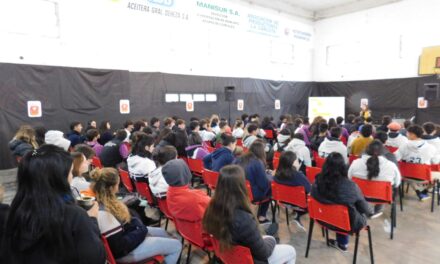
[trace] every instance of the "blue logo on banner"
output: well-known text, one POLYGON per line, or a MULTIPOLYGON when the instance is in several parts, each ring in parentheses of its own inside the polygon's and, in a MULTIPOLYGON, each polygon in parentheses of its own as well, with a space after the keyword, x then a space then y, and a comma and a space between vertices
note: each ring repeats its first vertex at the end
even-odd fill
POLYGON ((155 4, 161 5, 163 6, 170 7, 174 5, 174 0, 148 0, 148 2, 155 4))

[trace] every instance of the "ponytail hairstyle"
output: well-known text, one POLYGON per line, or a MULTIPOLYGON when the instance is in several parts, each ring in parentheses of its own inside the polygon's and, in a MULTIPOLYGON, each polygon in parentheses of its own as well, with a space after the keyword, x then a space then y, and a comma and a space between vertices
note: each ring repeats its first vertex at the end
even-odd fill
POLYGON ((366 153, 371 156, 370 157, 367 161, 366 165, 367 167, 368 174, 367 175, 369 180, 378 176, 380 172, 379 163, 379 156, 383 154, 384 150, 383 144, 378 140, 376 139, 367 146, 366 153))
POLYGON ((130 222, 131 216, 126 205, 122 202, 118 200, 116 196, 111 187, 115 187, 119 185, 119 176, 118 171, 114 168, 106 167, 108 168, 95 169, 89 174, 93 181, 90 187, 96 195, 96 198, 99 203, 104 205, 106 211, 110 213, 120 222, 124 224, 130 222))
POLYGON ((236 138, 231 135, 230 135, 226 133, 222 133, 221 136, 221 141, 222 145, 226 147, 227 146, 236 142, 236 138))

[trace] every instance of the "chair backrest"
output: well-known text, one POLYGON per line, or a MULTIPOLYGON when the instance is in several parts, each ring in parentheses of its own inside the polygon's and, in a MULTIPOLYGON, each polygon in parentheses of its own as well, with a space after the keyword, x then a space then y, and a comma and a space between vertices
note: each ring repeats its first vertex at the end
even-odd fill
POLYGON ((235 246, 231 248, 231 249, 227 251, 221 252, 220 249, 219 240, 215 239, 211 234, 210 239, 214 249, 215 255, 225 264, 234 264, 238 263, 243 264, 254 264, 251 252, 249 248, 242 246, 235 246))
POLYGON ((439 172, 440 170, 440 165, 438 164, 431 164, 431 171, 434 171, 439 172))
POLYGON ((317 151, 313 150, 312 151, 312 156, 315 161, 316 161, 317 158, 320 157, 317 151))
POLYGON ((311 184, 313 184, 317 175, 322 172, 322 168, 316 167, 306 167, 306 176, 311 184))
POLYGON ((188 166, 188 157, 183 156, 179 156, 178 158, 184 161, 185 161, 185 162, 188 166))
POLYGON ((375 181, 363 179, 353 176, 352 180, 358 185, 366 199, 373 199, 383 201, 383 202, 392 203, 393 199, 393 189, 391 183, 392 182, 384 181, 375 181))
POLYGON ((265 134, 265 138, 268 139, 274 139, 274 135, 272 130, 264 130, 265 134))
POLYGON ((353 161, 358 159, 361 157, 354 155, 350 155, 349 158, 349 164, 352 164, 353 161))
POLYGON ((253 197, 253 195, 251 185, 249 181, 247 179, 246 182, 246 187, 248 194, 248 196, 251 202, 254 200, 253 197))
POLYGON ((114 258, 109 245, 107 239, 103 236, 101 236, 102 241, 106 252, 106 259, 109 264, 116 264, 116 262, 114 258))
POLYGON ((384 146, 392 153, 396 152, 398 149, 397 147, 388 146, 384 146))
POLYGON ((141 197, 145 198, 150 206, 152 206, 156 205, 155 199, 151 191, 147 182, 138 182, 136 181, 135 183, 136 189, 138 193, 141 197))
POLYGON ((242 138, 237 138, 236 140, 236 144, 237 146, 241 146, 242 147, 243 146, 243 142, 242 138))
POLYGON ((316 164, 316 167, 321 168, 322 168, 326 160, 326 159, 321 157, 318 155, 315 160, 316 164))
POLYGON ((399 162, 399 168, 402 176, 406 178, 408 178, 427 181, 431 181, 431 165, 423 164, 419 164, 403 162, 399 162))
POLYGON ((272 162, 274 171, 275 170, 277 170, 279 165, 279 157, 275 157, 274 155, 272 162))
POLYGON ((319 202, 312 197, 309 197, 308 204, 309 217, 322 223, 325 223, 327 227, 335 227, 341 230, 346 232, 350 232, 351 230, 350 220, 348 208, 346 206, 335 204, 323 204, 319 202))
POLYGON ((92 159, 91 165, 95 168, 103 168, 103 166, 99 157, 95 156, 92 159))
POLYGON ((181 236, 192 244, 193 244, 201 248, 205 248, 206 246, 206 242, 203 236, 202 220, 196 222, 188 221, 176 218, 174 218, 174 222, 177 230, 181 236))
POLYGON ((307 195, 303 186, 290 186, 284 185, 274 182, 272 182, 272 199, 278 202, 286 203, 291 204, 297 206, 301 208, 307 208, 307 195))
POLYGON ((200 160, 188 158, 188 165, 191 172, 197 175, 201 176, 203 172, 203 160, 200 160))
POLYGON ((219 175, 219 172, 212 171, 205 168, 203 168, 203 170, 202 177, 205 184, 211 189, 215 189, 216 187, 219 175))
POLYGON ((161 199, 157 199, 157 203, 160 211, 169 219, 173 220, 174 219, 169 210, 168 207, 166 198, 159 198, 161 199))
POLYGON ((282 153, 283 152, 275 151, 274 154, 274 158, 280 158, 280 157, 282 153))
POLYGON ((129 175, 128 171, 126 171, 120 168, 118 168, 119 172, 119 175, 122 182, 125 188, 126 188, 128 192, 132 193, 134 190, 134 188, 130 178, 129 175))

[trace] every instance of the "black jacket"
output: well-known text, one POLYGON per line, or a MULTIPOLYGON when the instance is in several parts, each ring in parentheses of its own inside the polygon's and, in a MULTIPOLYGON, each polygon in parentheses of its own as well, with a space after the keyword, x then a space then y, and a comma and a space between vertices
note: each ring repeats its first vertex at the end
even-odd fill
POLYGON ((98 225, 96 219, 88 216, 85 210, 76 205, 66 205, 64 215, 63 241, 66 249, 65 252, 48 252, 46 242, 40 237, 34 237, 23 234, 20 240, 20 247, 14 255, 10 250, 5 240, 6 252, 3 256, 7 259, 1 261, 1 263, 43 263, 48 264, 63 263, 92 263, 101 264, 105 263, 106 255, 100 236, 98 225), (59 253, 56 257, 48 253, 59 253))
POLYGON ((183 130, 179 128, 177 128, 175 132, 175 146, 177 150, 178 154, 178 156, 186 157, 186 151, 185 149, 188 145, 188 136, 185 130, 183 130))
POLYGON ((9 205, 0 203, 0 263, 4 263, 2 260, 3 239, 4 235, 6 230, 5 230, 7 218, 10 209, 9 205))
POLYGON ((9 142, 9 147, 15 157, 22 157, 29 151, 33 150, 33 146, 25 141, 13 139, 13 140, 9 142))
MULTIPOLYGON (((313 184, 311 192, 311 196, 321 203, 328 204, 339 204, 347 206, 349 210, 351 227, 353 232, 356 232, 360 230, 366 225, 367 221, 366 215, 368 216, 372 214, 372 210, 367 202, 358 186, 353 182, 347 178, 339 182, 337 197, 338 198, 332 201, 321 195, 318 191, 317 184, 313 184)), ((318 175, 318 181, 320 176, 322 175, 318 175)))
POLYGON ((99 157, 104 167, 115 167, 120 163, 123 161, 123 157, 121 155, 119 151, 120 147, 123 142, 117 139, 113 139, 105 144, 99 157))
POLYGON ((230 228, 233 243, 241 246, 248 247, 250 250, 255 264, 264 263, 268 263, 268 257, 270 257, 276 244, 275 238, 271 237, 263 238, 259 231, 258 226, 253 216, 249 213, 243 210, 237 209, 234 213, 233 220, 232 224, 230 228))

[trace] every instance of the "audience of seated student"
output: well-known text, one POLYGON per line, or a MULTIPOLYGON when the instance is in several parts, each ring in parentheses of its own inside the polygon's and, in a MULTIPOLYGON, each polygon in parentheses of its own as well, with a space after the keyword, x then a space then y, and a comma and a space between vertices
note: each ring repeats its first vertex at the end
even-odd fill
POLYGON ((247 133, 248 133, 243 139, 243 146, 247 148, 249 148, 252 144, 254 141, 258 139, 259 129, 257 125, 253 123, 249 123, 247 127, 247 133))
POLYGON ((87 123, 87 128, 86 126, 85 132, 86 132, 90 129, 97 129, 97 124, 96 120, 89 120, 87 123))
POLYGON ((174 131, 175 136, 175 140, 173 145, 175 146, 178 152, 178 156, 182 157, 186 157, 186 150, 185 150, 188 145, 188 136, 186 130, 186 124, 184 120, 180 119, 179 118, 176 122, 176 126, 177 126, 174 131))
POLYGON ((276 137, 276 127, 272 122, 271 117, 265 116, 267 117, 264 117, 261 124, 261 128, 264 130, 268 130, 272 131, 273 136, 276 137))
POLYGON ((14 137, 9 143, 9 147, 12 152, 12 153, 15 158, 19 158, 23 157, 26 153, 35 149, 38 148, 38 144, 36 141, 35 135, 35 131, 31 126, 27 125, 22 125, 16 133, 14 137))
POLYGON ((98 214, 98 206, 96 202, 92 208, 87 211, 76 205, 68 182, 72 179, 72 159, 69 153, 58 147, 48 144, 42 146, 38 149, 28 152, 23 158, 19 165, 17 174, 18 186, 17 192, 12 202, 4 234, 3 258, 2 263, 82 263, 86 260, 90 263, 105 263, 105 251, 101 240, 96 218, 98 214))
POLYGON ((209 126, 215 134, 218 134, 220 132, 219 123, 219 117, 216 115, 212 115, 209 121, 209 126))
POLYGON ((318 151, 320 144, 328 137, 328 133, 329 127, 327 123, 321 122, 323 123, 319 123, 318 130, 319 128, 319 134, 312 137, 310 141, 311 144, 310 145, 311 149, 315 151, 318 151))
POLYGON ((376 131, 380 131, 387 132, 389 131, 389 127, 388 127, 392 122, 392 117, 388 115, 384 115, 382 118, 382 122, 380 126, 378 127, 377 127, 376 131))
POLYGON ((105 145, 108 142, 113 139, 113 134, 111 130, 111 126, 110 121, 106 120, 101 122, 99 129, 100 139, 99 137, 98 141, 101 145, 105 145))
POLYGON ((75 198, 80 196, 81 191, 85 191, 89 189, 90 185, 90 184, 85 178, 83 175, 84 173, 88 172, 90 163, 89 162, 86 158, 85 155, 79 152, 73 152, 72 151, 71 156, 73 158, 73 162, 72 171, 73 178, 70 184, 72 188, 72 194, 73 194, 75 198))
POLYGON ((353 131, 351 132, 349 137, 347 141, 347 148, 349 154, 351 151, 351 147, 353 143, 360 135, 360 128, 364 125, 361 123, 355 123, 353 126, 353 131))
POLYGON ((46 132, 45 137, 45 143, 47 144, 51 144, 62 148, 67 151, 69 150, 71 143, 68 139, 64 138, 64 133, 60 131, 56 130, 50 130, 46 132))
POLYGON ((175 125, 175 120, 170 117, 167 117, 163 120, 164 128, 168 128, 168 129, 172 130, 175 125))
POLYGON ((214 152, 207 155, 203 158, 203 164, 206 169, 218 172, 223 166, 228 165, 233 163, 235 159, 233 153, 236 147, 236 140, 233 136, 223 133, 220 138, 222 146, 221 148, 215 150, 214 152))
POLYGON ((231 132, 230 127, 229 127, 227 122, 225 121, 220 121, 218 125, 219 129, 219 131, 217 134, 216 132, 215 145, 218 143, 221 144, 221 136, 223 133, 227 133, 231 134, 231 132))
POLYGON ((3 256, 2 258, 3 241, 4 235, 6 232, 6 224, 10 208, 11 207, 7 204, 3 204, 4 194, 4 188, 0 183, 0 262, 4 264, 3 256))
POLYGON ((333 127, 337 127, 336 120, 333 118, 329 118, 327 125, 328 123, 328 131, 330 131, 333 127))
POLYGON ((70 147, 72 148, 76 145, 84 142, 85 140, 84 136, 81 135, 81 133, 83 129, 81 122, 75 121, 70 124, 70 132, 67 134, 67 138, 71 143, 70 147))
POLYGON ((147 126, 144 121, 140 120, 134 122, 133 127, 132 133, 137 132, 139 132, 143 130, 143 128, 147 127, 147 126))
POLYGON ((355 132, 354 121, 356 117, 354 114, 348 114, 346 120, 346 121, 342 127, 344 127, 348 132, 350 135, 354 130, 355 132))
POLYGON ((127 146, 124 142, 127 136, 127 132, 123 129, 119 129, 116 133, 115 138, 105 144, 100 156, 99 157, 103 166, 106 167, 117 167, 121 163, 125 162, 128 157, 129 153, 127 146))
POLYGON ((335 152, 339 153, 343 156, 346 163, 348 164, 347 152, 347 148, 342 142, 340 139, 341 135, 341 128, 339 127, 333 127, 330 131, 330 135, 324 139, 324 140, 320 145, 318 149, 318 153, 320 157, 327 157, 330 153, 335 152))
POLYGON ((280 115, 279 117, 279 121, 277 123, 277 127, 280 131, 281 130, 281 126, 287 122, 287 119, 285 115, 280 115))
POLYGON ((407 135, 407 129, 411 126, 413 125, 412 121, 408 120, 405 120, 403 124, 403 128, 400 129, 399 133, 406 137, 407 135))
MULTIPOLYGON (((397 160, 411 163, 422 164, 435 164, 440 163, 436 156, 437 151, 433 146, 422 139, 423 133, 423 128, 417 125, 412 125, 407 130, 407 135, 408 141, 406 144, 402 144, 399 148, 395 153, 397 160)), ((431 198, 428 193, 428 189, 421 185, 410 182, 410 184, 415 190, 418 197, 421 201, 431 198)), ((432 177, 435 179, 439 177, 439 173, 431 172, 432 177)))
POLYGON ((150 120, 150 127, 152 128, 155 135, 158 135, 160 131, 160 119, 156 117, 152 117, 150 120))
POLYGON ((148 176, 148 180, 150 189, 154 196, 159 198, 166 197, 169 186, 164 177, 162 173, 162 168, 168 161, 173 160, 177 158, 177 150, 172 146, 165 146, 158 151, 155 158, 159 166, 151 172, 148 176))
POLYGON ((291 132, 289 129, 285 128, 281 130, 277 136, 277 143, 276 141, 273 147, 273 150, 277 152, 283 152, 290 142, 291 140, 291 132))
MULTIPOLYGON (((261 140, 256 140, 250 147, 248 152, 243 155, 238 159, 236 163, 244 169, 246 178, 250 183, 254 201, 261 201, 271 196, 271 185, 272 175, 266 171, 266 154, 264 150, 265 146, 264 142, 261 140)), ((269 221, 266 217, 267 212, 269 208, 270 202, 262 203, 259 207, 257 215, 260 223, 265 223, 269 221)))
MULTIPOLYGON (((279 127, 280 130, 284 129, 287 124, 289 123, 293 124, 293 120, 291 115, 289 114, 285 114, 287 115, 284 115, 282 120, 281 121, 281 123, 279 127)), ((279 118, 281 119, 281 117, 279 118)))
POLYGON ((99 203, 98 223, 101 234, 106 237, 113 255, 119 263, 134 263, 153 256, 160 255, 164 255, 166 263, 177 263, 180 253, 182 245, 179 241, 170 237, 166 231, 160 228, 152 227, 147 227, 137 218, 131 215, 129 210, 123 202, 119 201, 116 195, 119 189, 119 178, 118 171, 113 168, 95 169, 92 173, 93 182, 92 188, 99 203))
POLYGON ((243 114, 241 115, 241 119, 243 122, 244 126, 246 126, 249 121, 249 115, 247 114, 243 114))
POLYGON ((341 128, 341 135, 344 139, 345 137, 345 142, 347 142, 350 135, 350 134, 346 127, 343 125, 342 124, 344 120, 344 118, 340 116, 336 118, 336 120, 337 126, 341 128))
MULTIPOLYGON (((294 186, 303 186, 307 194, 311 191, 311 184, 303 173, 299 171, 300 165, 296 156, 296 154, 290 151, 287 151, 282 153, 280 157, 279 164, 274 177, 274 181, 278 183, 283 185, 294 186)), ((305 213, 298 209, 296 212, 297 214, 295 218, 295 222, 299 228, 305 231, 305 229, 300 220, 300 217, 305 213)))
POLYGON ((210 153, 204 148, 202 138, 199 132, 200 128, 199 123, 198 121, 192 121, 190 124, 190 130, 191 130, 190 134, 188 138, 188 147, 185 149, 188 157, 194 159, 202 159, 207 155, 210 153))
POLYGON ((350 154, 357 156, 361 156, 362 154, 365 150, 368 145, 373 141, 372 132, 373 134, 373 128, 370 124, 366 124, 361 127, 361 128, 359 137, 355 139, 351 145, 350 152, 350 154))
POLYGON ((430 122, 427 122, 423 124, 424 135, 421 138, 434 147, 436 151, 436 156, 434 164, 435 163, 440 163, 440 138, 436 136, 436 127, 434 123, 430 122))
MULTIPOLYGON (((401 181, 401 177, 400 172, 398 166, 394 163, 388 160, 384 155, 384 149, 382 142, 375 140, 370 143, 366 150, 366 154, 359 159, 353 161, 348 171, 348 176, 350 179, 354 177, 376 181, 384 181, 391 182, 391 183, 395 189, 400 185, 401 181)), ((379 204, 374 207, 374 211, 375 215, 372 217, 376 217, 382 214, 383 205, 379 204)), ((383 133, 385 131, 380 131, 383 133)))
POLYGON ((310 127, 309 122, 309 118, 307 117, 304 118, 296 118, 295 120, 295 124, 293 128, 296 130, 292 131, 291 132, 291 136, 292 138, 294 134, 298 133, 302 134, 304 138, 304 141, 308 147, 309 145, 310 147, 311 143, 310 141, 311 135, 309 128, 310 127))
POLYGON ((38 146, 45 144, 45 135, 47 131, 47 129, 43 126, 36 126, 35 128, 34 126, 35 135, 35 139, 37 143, 38 146))
POLYGON ((297 133, 295 134, 294 134, 293 138, 285 149, 291 151, 295 153, 300 163, 301 167, 301 171, 305 172, 305 167, 308 166, 312 166, 310 150, 307 147, 304 141, 304 137, 303 134, 297 133))
POLYGON ((395 147, 393 148, 398 148, 402 145, 407 143, 408 140, 406 136, 402 135, 399 131, 401 130, 401 126, 399 123, 395 122, 391 122, 388 126, 388 139, 386 143, 386 146, 395 147))
POLYGON ((232 132, 232 136, 233 136, 238 139, 239 139, 243 138, 244 130, 243 131, 244 125, 244 124, 242 120, 237 119, 234 125, 233 131, 232 132))
POLYGON ((190 189, 189 185, 192 177, 191 173, 186 163, 180 159, 174 159, 165 163, 162 168, 162 173, 169 187, 167 193, 167 202, 168 208, 173 217, 182 220, 195 222, 197 221, 201 221, 204 213, 209 202, 210 198, 204 191, 200 190, 190 189))
POLYGON ((161 132, 158 138, 156 138, 155 152, 153 153, 157 153, 162 147, 167 146, 175 146, 175 138, 176 136, 174 132, 170 129, 166 127, 161 131, 161 132))
POLYGON ((86 141, 85 143, 92 148, 97 156, 100 156, 101 153, 103 148, 103 144, 102 146, 98 141, 100 137, 99 131, 96 129, 88 129, 86 133, 86 141))
POLYGON ((275 238, 271 236, 262 236, 259 230, 259 226, 252 212, 250 204, 247 195, 244 173, 240 166, 230 165, 223 168, 220 172, 218 183, 215 192, 203 217, 203 229, 219 241, 220 246, 220 250, 228 250, 237 245, 249 248, 255 263, 286 263, 291 264, 295 263, 296 257, 296 251, 291 245, 277 245, 275 238))
MULTIPOLYGON (((398 166, 398 162, 395 155, 388 150, 388 148, 384 147, 383 150, 383 154, 382 154, 385 158, 391 162, 392 162, 398 166)), ((386 142, 388 141, 388 135, 387 133, 382 131, 378 131, 375 136, 375 139, 379 140, 383 145, 384 146, 386 146, 386 142)))
POLYGON ((216 136, 215 134, 209 126, 209 124, 207 120, 203 119, 201 120, 200 121, 200 130, 199 132, 203 142, 210 142, 214 140, 216 136))
POLYGON ((135 179, 136 181, 140 181, 145 182, 147 178, 152 171, 156 169, 156 165, 152 158, 152 154, 154 150, 154 138, 141 132, 133 145, 131 154, 128 156, 127 161, 128 169, 131 178, 135 179))
MULTIPOLYGON (((318 201, 325 204, 340 204, 348 207, 350 218, 351 231, 356 232, 362 229, 367 224, 367 216, 371 216, 373 214, 372 210, 367 202, 358 186, 347 177, 347 167, 344 159, 340 153, 331 153, 327 158, 322 169, 322 172, 316 178, 311 191, 311 196, 318 201)), ((345 235, 336 233, 336 240, 330 239, 330 245, 341 250, 347 253, 349 240, 349 235, 345 235)))
POLYGON ((326 120, 321 116, 316 116, 312 122, 312 123, 309 127, 309 138, 310 140, 318 136, 319 136, 319 125, 322 123, 326 123, 326 120))
POLYGON ((126 120, 123 125, 124 129, 126 133, 126 138, 122 141, 127 143, 130 142, 131 137, 131 133, 132 133, 134 128, 134 124, 132 120, 126 120))

